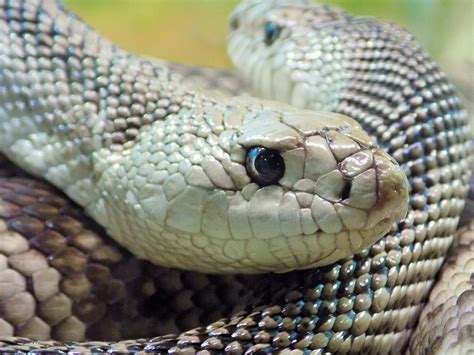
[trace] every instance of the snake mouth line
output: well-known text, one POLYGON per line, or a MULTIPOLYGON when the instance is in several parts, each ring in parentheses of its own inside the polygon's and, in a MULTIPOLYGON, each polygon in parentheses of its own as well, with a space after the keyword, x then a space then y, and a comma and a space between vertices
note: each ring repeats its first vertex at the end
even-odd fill
POLYGON ((367 229, 344 231, 337 233, 326 233, 321 230, 309 235, 283 236, 270 239, 251 239, 247 241, 234 241, 231 248, 224 248, 224 252, 229 259, 234 258, 237 248, 246 248, 247 256, 242 260, 229 260, 229 264, 222 264, 222 261, 214 256, 209 256, 216 264, 220 264, 222 269, 215 269, 203 270, 207 273, 225 272, 229 267, 240 273, 265 273, 269 272, 280 273, 308 269, 329 264, 339 260, 348 255, 353 255, 368 247, 385 235, 392 226, 392 221, 389 217, 381 220, 371 228, 367 229), (249 268, 249 262, 253 265, 249 268))
MULTIPOLYGON (((304 270, 328 264, 341 259, 341 255, 353 255, 360 252, 377 241, 387 233, 392 226, 392 222, 390 218, 385 218, 369 229, 355 230, 332 234, 328 234, 323 232, 318 232, 313 235, 302 236, 302 240, 308 248, 307 255, 303 255, 300 250, 291 249, 291 243, 288 243, 292 252, 287 258, 278 258, 282 266, 279 270, 272 272, 280 273, 284 273, 296 270, 304 270), (325 251, 324 255, 319 255, 316 259, 314 249, 308 249, 316 243, 330 237, 334 239, 334 248, 330 250, 325 251), (301 263, 302 259, 306 262, 301 263), (296 254, 300 251, 300 255, 296 254), (313 243, 308 242, 312 240, 313 243)), ((268 269, 262 268, 260 272, 268 272, 268 269)), ((290 240, 293 237, 285 237, 290 240)))

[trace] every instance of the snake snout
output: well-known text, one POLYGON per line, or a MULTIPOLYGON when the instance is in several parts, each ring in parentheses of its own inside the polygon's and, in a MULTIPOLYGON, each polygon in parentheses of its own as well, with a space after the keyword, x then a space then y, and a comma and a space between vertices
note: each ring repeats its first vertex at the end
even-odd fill
POLYGON ((409 195, 408 188, 408 182, 405 173, 397 163, 386 153, 379 149, 373 150, 374 162, 374 167, 376 174, 377 191, 376 202, 371 209, 366 227, 368 229, 373 228, 382 222, 386 223, 390 222, 390 224, 398 222, 406 216, 408 209, 408 199, 409 195))

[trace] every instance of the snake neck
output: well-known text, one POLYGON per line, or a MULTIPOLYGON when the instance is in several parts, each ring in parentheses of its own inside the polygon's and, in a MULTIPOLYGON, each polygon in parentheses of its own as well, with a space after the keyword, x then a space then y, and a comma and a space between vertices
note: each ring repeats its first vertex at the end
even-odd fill
MULTIPOLYGON (((130 55, 99 35, 61 5, 60 1, 45 1, 36 0, 1 3, 3 28, 1 43, 2 69, 0 76, 0 149, 15 163, 34 175, 47 179, 64 191, 76 202, 86 207, 103 197, 99 191, 104 172, 113 165, 123 163, 124 158, 140 139, 138 135, 152 124, 180 111, 189 110, 197 104, 212 106, 215 101, 186 88, 177 75, 172 75, 164 63, 158 64, 130 55)), ((160 131, 166 136, 166 127, 160 131)))
MULTIPOLYGON (((96 178, 92 154, 110 146, 111 137, 101 137, 108 129, 106 115, 100 108, 107 100, 104 94, 108 84, 94 79, 93 68, 97 62, 107 63, 113 58, 125 58, 124 53, 86 27, 54 1, 33 1, 28 4, 24 2, 12 2, 2 5, 2 46, 2 71, 0 78, 3 90, 0 96, 0 146, 2 151, 18 165, 33 174, 46 178, 62 189, 68 190, 82 206, 98 197, 94 187, 96 178)), ((104 73, 109 69, 103 65, 104 73)))

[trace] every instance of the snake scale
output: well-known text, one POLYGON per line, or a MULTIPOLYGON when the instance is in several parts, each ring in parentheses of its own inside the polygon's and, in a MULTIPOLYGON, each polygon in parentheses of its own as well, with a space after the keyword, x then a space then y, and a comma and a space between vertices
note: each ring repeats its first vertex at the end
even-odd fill
MULTIPOLYGON (((303 109, 329 110, 334 114, 302 110, 271 101, 206 92, 188 83, 169 67, 132 56, 106 41, 56 1, 0 1, 0 145, 2 152, 25 170, 53 182, 84 208, 122 247, 111 239, 75 205, 46 183, 38 182, 2 159, 0 167, 0 285, 0 327, 2 351, 143 351, 162 353, 250 353, 399 352, 405 348, 454 237, 468 188, 470 151, 467 116, 453 86, 409 34, 393 25, 348 15, 328 7, 312 5, 305 1, 243 1, 231 19, 230 55, 260 96, 288 102, 303 109), (195 270, 187 271, 157 266, 133 256, 156 263, 195 270), (404 218, 407 188, 406 174, 410 191, 408 214, 404 218), (358 121, 372 139, 348 116, 358 121), (389 155, 377 148, 374 139, 389 155), (260 274, 270 270, 284 273, 260 274)), ((432 316, 428 307, 421 316, 425 323, 440 314, 468 314, 453 330, 469 324, 469 300, 457 304, 432 316)), ((436 334, 417 329, 408 350, 420 354, 436 334)), ((468 232, 460 242, 466 250, 459 252, 461 263, 472 258, 469 247, 473 235, 468 232)))

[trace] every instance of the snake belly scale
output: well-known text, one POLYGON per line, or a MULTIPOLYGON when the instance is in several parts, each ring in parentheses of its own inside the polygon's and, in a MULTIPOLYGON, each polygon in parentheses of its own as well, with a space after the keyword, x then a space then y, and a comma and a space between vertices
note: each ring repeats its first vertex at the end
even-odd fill
MULTIPOLYGON (((38 204, 38 199, 5 197, 4 218, 15 220, 25 210, 38 220, 38 230, 27 234, 19 222, 8 221, 4 228, 21 248, 3 251, 10 277, 34 277, 32 271, 22 267, 22 254, 39 250, 47 264, 56 260, 59 273, 50 270, 57 293, 39 293, 26 287, 5 298, 30 302, 32 319, 17 319, 12 314, 7 322, 14 335, 27 334, 43 324, 41 337, 82 341, 95 335, 109 341, 126 336, 126 327, 100 335, 113 318, 114 304, 123 307, 132 297, 126 283, 139 278, 143 286, 141 296, 149 308, 168 284, 175 296, 188 286, 187 296, 175 304, 181 319, 158 312, 157 321, 172 320, 161 332, 183 331, 228 315, 212 324, 179 335, 117 342, 32 342, 26 338, 0 338, 3 349, 106 350, 191 353, 195 351, 241 353, 290 351, 305 352, 385 352, 403 349, 453 238, 468 188, 470 149, 465 113, 452 86, 411 37, 398 28, 303 2, 294 7, 281 0, 264 2, 247 0, 238 8, 232 20, 231 55, 263 97, 287 101, 303 108, 332 110, 340 113, 315 113, 272 102, 201 91, 172 73, 167 67, 132 56, 109 43, 54 1, 0 1, 1 46, 0 139, 1 151, 22 168, 55 184, 90 214, 121 245, 140 258, 166 266, 221 273, 305 270, 282 274, 239 276, 201 275, 148 265, 135 267, 135 276, 125 280, 113 272, 115 265, 132 256, 109 241, 97 256, 78 235, 89 226, 86 217, 66 212, 69 223, 53 223, 61 201, 54 212, 28 208, 26 201, 38 204), (81 275, 85 285, 95 285, 88 267, 98 271, 101 257, 105 269, 110 268, 123 292, 116 300, 108 299, 107 288, 93 287, 88 291, 103 317, 92 317, 81 297, 60 280, 81 275), (295 59, 299 31, 304 31, 319 49, 295 59), (69 304, 61 319, 45 317, 48 303, 60 298, 69 304), (66 249, 47 250, 40 236, 46 229, 67 236, 55 238, 66 249), (86 256, 78 271, 60 267, 66 251, 86 256), (283 161, 285 169, 278 175, 262 161, 283 161), (410 185, 409 215, 396 226, 392 223, 404 217, 408 190, 405 173, 410 185), (335 72, 343 67, 342 75, 329 75, 314 83, 312 74, 335 72), (286 83, 273 93, 266 80, 286 83), (214 286, 214 299, 208 300, 201 293, 214 286), (390 156, 375 146, 376 141, 399 162, 405 174, 390 156), (242 284, 246 290, 239 293, 223 291, 242 284), (346 116, 356 119, 374 138, 369 137, 357 122, 346 116), (260 63, 268 64, 268 70, 258 70, 260 63), (319 50, 324 59, 314 58, 319 50)), ((19 189, 27 180, 20 179, 2 186, 19 189)), ((158 335, 152 321, 143 336, 158 335)), ((139 306, 130 319, 144 319, 139 306)))

